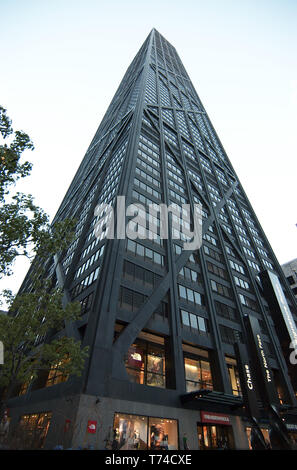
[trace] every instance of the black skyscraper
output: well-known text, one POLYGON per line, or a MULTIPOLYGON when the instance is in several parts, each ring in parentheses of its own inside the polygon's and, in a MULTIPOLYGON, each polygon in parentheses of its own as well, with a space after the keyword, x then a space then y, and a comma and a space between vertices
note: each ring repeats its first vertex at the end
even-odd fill
MULTIPOLYGON (((295 367, 290 362, 290 340, 296 335, 296 302, 275 256, 204 108, 173 46, 153 29, 128 69, 104 117, 69 188, 53 222, 69 217, 77 217, 76 237, 65 254, 49 261, 49 271, 65 292, 65 301, 78 300, 82 305, 81 320, 74 325, 65 325, 65 333, 90 346, 90 356, 82 378, 69 378, 66 382, 41 377, 28 388, 27 393, 11 400, 12 425, 25 432, 42 430, 46 438, 32 440, 28 446, 81 445, 91 444, 98 448, 110 447, 145 449, 168 445, 170 449, 183 448, 185 438, 191 449, 217 448, 225 442, 230 448, 248 448, 248 437, 256 417, 266 439, 274 418, 269 420, 272 405, 284 416, 291 431, 297 428, 293 412, 284 414, 287 405, 294 409, 297 388, 295 367), (158 231, 160 216, 144 216, 146 222, 156 222, 155 237, 130 239, 117 232, 125 207, 135 202, 146 208, 151 204, 163 204, 177 208, 189 203, 192 213, 195 204, 202 204, 203 242, 199 250, 184 250, 184 239, 179 239, 171 229, 167 240, 162 239, 158 231), (115 208, 115 239, 109 239, 103 225, 101 236, 96 236, 100 214, 95 210, 102 202, 115 208), (125 196, 125 206, 120 207, 116 196, 125 196)), ((25 291, 30 280, 27 275, 21 290, 25 291)), ((142 234, 148 228, 140 223, 137 228, 142 234)))

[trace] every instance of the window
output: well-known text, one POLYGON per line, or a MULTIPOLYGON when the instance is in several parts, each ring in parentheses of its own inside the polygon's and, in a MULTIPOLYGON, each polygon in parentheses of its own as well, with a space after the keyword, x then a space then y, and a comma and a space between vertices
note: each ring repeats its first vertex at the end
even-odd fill
POLYGON ((257 305, 256 301, 253 300, 248 297, 244 296, 243 294, 239 294, 239 297, 242 304, 243 305, 247 307, 252 309, 253 310, 257 311, 257 305))
POLYGON ((222 317, 232 320, 237 320, 236 310, 230 306, 222 303, 218 301, 215 301, 215 305, 217 314, 222 317))
POLYGON ((203 239, 207 240, 209 242, 215 246, 217 245, 217 241, 214 237, 210 236, 207 232, 203 237, 203 239))
POLYGON ((241 395, 241 388, 237 364, 236 360, 232 358, 226 356, 226 363, 227 365, 229 378, 233 395, 237 396, 241 395))
POLYGON ((223 262, 223 258, 221 254, 220 253, 205 245, 204 246, 204 250, 205 254, 206 254, 216 260, 220 262, 223 262))
POLYGON ((152 187, 144 183, 136 178, 134 178, 134 183, 136 187, 138 187, 152 196, 153 196, 158 199, 162 197, 161 196, 159 192, 154 189, 150 188, 152 187))
POLYGON ((85 297, 80 301, 81 305, 81 314, 83 314, 87 312, 91 307, 93 296, 93 292, 92 292, 87 296, 85 297))
POLYGON ((213 264, 214 263, 207 262, 207 265, 208 271, 224 279, 228 280, 228 275, 226 270, 213 264))
POLYGON ((231 292, 229 288, 213 280, 210 280, 211 284, 211 287, 213 291, 218 293, 219 294, 230 298, 231 296, 231 292))
POLYGON ((68 380, 69 374, 65 373, 63 370, 65 366, 69 360, 69 358, 64 358, 52 366, 49 372, 45 387, 49 387, 60 383, 65 382, 68 380))
POLYGON ((185 357, 184 360, 185 371, 186 383, 186 388, 187 392, 189 392, 201 389, 206 389, 213 390, 213 385, 212 376, 209 362, 203 358, 195 358, 185 357))
POLYGON ((250 286, 248 282, 242 279, 237 277, 238 276, 234 276, 234 280, 236 285, 241 288, 248 290, 250 289, 250 286))
POLYGON ((196 283, 201 283, 202 281, 201 275, 198 272, 186 267, 185 267, 180 270, 179 275, 180 276, 191 282, 196 283))
POLYGON ((78 295, 84 290, 96 281, 99 275, 100 270, 100 266, 99 266, 87 276, 80 281, 75 287, 72 291, 72 298, 76 297, 78 295))
POLYGON ((123 270, 123 278, 128 280, 134 282, 138 283, 146 287, 155 287, 161 278, 162 277, 155 273, 147 270, 126 260, 125 259, 123 270))
POLYGON ((242 341, 242 337, 241 332, 238 331, 228 327, 221 325, 220 324, 220 329, 222 340, 225 343, 229 344, 233 344, 237 341, 243 342, 242 341))
POLYGON ((45 441, 50 424, 52 416, 52 412, 44 412, 42 413, 30 414, 22 415, 19 422, 18 427, 15 434, 16 446, 23 449, 43 449, 45 441))
POLYGON ((165 357, 164 346, 155 344, 140 340, 137 340, 129 349, 125 363, 127 372, 131 381, 135 383, 163 388, 165 388, 165 357))
POLYGON ((115 437, 116 445, 116 450, 169 450, 178 450, 178 440, 177 421, 173 419, 133 415, 129 414, 116 413, 114 417, 114 423, 113 428, 117 432, 113 435, 109 436, 109 442, 111 446, 115 437))
POLYGON ((121 286, 120 289, 118 303, 118 307, 121 309, 130 311, 134 312, 138 310, 143 304, 147 298, 147 296, 129 289, 125 288, 121 286))
POLYGON ((133 254, 134 255, 142 257, 145 260, 161 266, 164 266, 164 256, 138 243, 132 240, 128 239, 127 242, 127 251, 133 254))
POLYGON ((243 267, 237 263, 232 261, 233 260, 229 260, 230 265, 232 269, 243 274, 245 274, 245 271, 243 267))
POLYGON ((197 292, 193 290, 179 284, 178 286, 179 290, 179 297, 182 299, 195 304, 198 305, 204 305, 204 296, 197 292))
POLYGON ((191 313, 185 310, 181 310, 181 317, 182 325, 189 328, 189 329, 195 333, 204 334, 208 334, 209 332, 208 324, 208 320, 204 318, 193 313, 191 313))

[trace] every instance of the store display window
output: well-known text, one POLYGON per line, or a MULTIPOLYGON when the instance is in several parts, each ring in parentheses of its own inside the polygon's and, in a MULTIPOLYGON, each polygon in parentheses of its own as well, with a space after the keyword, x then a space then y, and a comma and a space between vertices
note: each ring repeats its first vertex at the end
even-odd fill
POLYGON ((125 364, 126 365, 126 369, 131 381, 140 384, 165 388, 165 353, 163 347, 159 345, 155 345, 144 341, 136 341, 129 349, 125 364))
POLYGON ((226 356, 226 361, 230 383, 232 390, 233 395, 238 396, 242 395, 240 381, 236 360, 232 358, 226 356))
POLYGON ((213 390, 213 385, 212 376, 209 362, 205 360, 200 358, 194 359, 186 357, 184 359, 185 368, 186 384, 187 393, 189 392, 201 389, 206 389, 213 390))
POLYGON ((222 449, 227 450, 234 449, 234 440, 232 431, 231 426, 204 424, 202 424, 197 427, 198 434, 199 450, 215 450, 222 449))
POLYGON ((32 414, 22 415, 19 422, 18 427, 14 436, 16 448, 31 449, 42 449, 44 445, 50 424, 52 416, 52 412, 46 412, 42 413, 38 413, 32 414))
MULTIPOLYGON (((269 448, 271 447, 269 434, 269 428, 267 427, 261 427, 260 429, 262 433, 264 439, 267 446, 267 448, 269 448)), ((246 427, 246 433, 248 438, 249 448, 251 450, 253 450, 252 443, 252 438, 251 440, 252 434, 252 428, 250 427, 246 427)))
POLYGON ((156 418, 150 417, 116 413, 114 419, 113 433, 111 447, 114 450, 178 450, 178 439, 177 420, 162 418, 156 418))

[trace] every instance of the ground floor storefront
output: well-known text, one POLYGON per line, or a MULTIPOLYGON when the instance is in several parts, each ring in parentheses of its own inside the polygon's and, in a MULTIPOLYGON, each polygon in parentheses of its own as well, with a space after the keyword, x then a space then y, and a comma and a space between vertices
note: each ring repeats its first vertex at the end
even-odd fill
MULTIPOLYGON (((53 449, 59 446, 65 448, 80 449, 139 450, 217 450, 221 449, 244 450, 251 449, 251 424, 242 417, 225 413, 214 412, 206 409, 199 410, 165 406, 111 398, 82 395, 75 400, 76 406, 62 412, 55 406, 50 407, 49 403, 36 405, 34 411, 21 412, 13 411, 11 421, 14 441, 16 448, 39 449, 53 449)), ((264 438, 269 446, 269 425, 264 423, 261 427, 264 438)))

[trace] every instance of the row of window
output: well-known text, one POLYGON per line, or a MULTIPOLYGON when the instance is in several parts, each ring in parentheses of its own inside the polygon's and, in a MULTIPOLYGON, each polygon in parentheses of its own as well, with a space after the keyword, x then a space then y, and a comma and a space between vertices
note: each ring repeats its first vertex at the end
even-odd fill
POLYGON ((138 165, 143 167, 145 170, 150 172, 155 176, 159 178, 160 178, 160 172, 154 168, 149 164, 145 162, 141 159, 137 157, 137 163, 138 165))
POLYGON ((201 284, 202 280, 200 273, 191 269, 187 267, 184 267, 180 270, 179 275, 189 281, 197 283, 197 282, 201 284))
POLYGON ((160 266, 164 266, 165 264, 164 260, 164 256, 155 251, 140 244, 132 240, 128 239, 127 242, 127 251, 132 254, 140 257, 147 261, 149 261, 160 266))
POLYGON ((79 267, 75 274, 74 279, 75 279, 82 275, 84 271, 85 271, 90 267, 102 256, 104 251, 105 245, 104 245, 94 253, 84 264, 79 267))
POLYGON ((157 191, 141 181, 136 178, 134 178, 134 185, 139 188, 146 192, 150 195, 153 196, 158 199, 161 199, 161 194, 157 191))
POLYGON ((184 286, 178 284, 179 298, 186 301, 194 304, 198 306, 202 306, 206 304, 205 303, 204 296, 198 292, 194 291, 194 290, 184 286))
POLYGON ((145 269, 135 264, 125 260, 123 268, 123 278, 130 281, 141 284, 145 287, 153 288, 160 282, 161 276, 151 271, 145 269))
POLYGON ((228 274, 226 270, 213 264, 214 263, 207 262, 207 265, 208 271, 226 280, 228 280, 228 274))
POLYGON ((207 319, 182 309, 181 310, 181 317, 182 325, 191 328, 189 329, 195 333, 204 334, 208 334, 209 332, 208 322, 207 319))
POLYGON ((87 276, 78 283, 72 291, 72 298, 76 297, 78 295, 84 290, 96 281, 99 275, 100 270, 100 266, 99 266, 87 276))
POLYGON ((234 276, 235 283, 237 286, 247 290, 251 289, 250 288, 250 286, 248 282, 242 279, 237 277, 238 276, 234 276))
POLYGON ((160 163, 156 160, 157 156, 154 157, 156 158, 153 158, 145 153, 143 150, 139 149, 138 148, 138 153, 142 158, 146 159, 149 163, 153 165, 157 168, 160 168, 160 163))
POLYGON ((146 173, 146 172, 142 170, 137 167, 136 166, 135 172, 136 174, 145 180, 149 183, 154 185, 159 188, 161 187, 161 186, 160 182, 151 176, 146 173))
POLYGON ((210 281, 212 290, 217 293, 226 297, 230 298, 232 297, 230 288, 217 282, 217 281, 212 280, 210 281))

